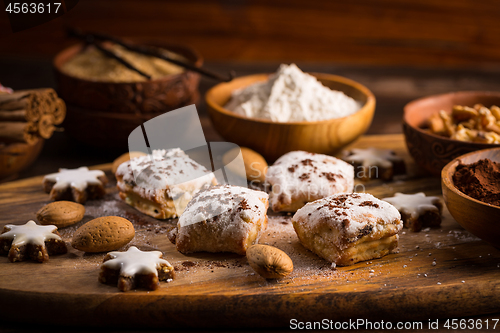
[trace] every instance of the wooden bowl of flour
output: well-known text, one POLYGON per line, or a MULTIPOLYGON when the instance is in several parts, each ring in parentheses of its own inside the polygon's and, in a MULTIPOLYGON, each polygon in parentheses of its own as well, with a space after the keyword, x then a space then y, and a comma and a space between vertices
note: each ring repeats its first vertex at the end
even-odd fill
POLYGON ((326 154, 333 154, 365 133, 371 123, 375 110, 375 97, 369 89, 359 83, 343 77, 329 74, 312 73, 322 84, 333 90, 341 91, 362 104, 361 108, 355 113, 345 117, 310 122, 306 121, 280 123, 265 119, 251 118, 240 115, 224 108, 231 97, 233 91, 267 79, 270 74, 260 74, 241 77, 226 83, 220 83, 208 91, 206 95, 206 100, 210 117, 216 130, 226 141, 250 148, 262 154, 268 162, 272 162, 287 152, 298 150, 326 154))

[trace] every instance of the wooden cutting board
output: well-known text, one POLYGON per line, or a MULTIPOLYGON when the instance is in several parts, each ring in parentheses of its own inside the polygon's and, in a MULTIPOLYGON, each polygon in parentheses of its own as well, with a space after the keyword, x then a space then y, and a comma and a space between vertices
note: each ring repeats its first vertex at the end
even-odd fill
MULTIPOLYGON (((237 255, 200 253, 187 256, 178 253, 166 237, 167 226, 173 221, 159 221, 139 213, 119 200, 112 180, 105 199, 87 203, 85 219, 79 224, 59 231, 68 243, 77 227, 95 217, 113 215, 125 216, 135 224, 136 236, 130 244, 146 250, 159 249, 176 268, 176 279, 170 283, 162 283, 160 289, 153 292, 143 291, 119 292, 116 287, 100 284, 97 277, 104 254, 85 254, 70 247, 68 254, 51 257, 49 262, 42 264, 32 262, 10 263, 5 256, 0 259, 0 319, 28 322, 73 325, 105 325, 146 328, 199 327, 289 327, 290 320, 309 321, 328 319, 336 321, 364 318, 371 320, 427 320, 433 318, 449 318, 496 313, 500 310, 500 251, 475 237, 461 228, 445 208, 442 227, 416 233, 403 229, 400 239, 400 252, 383 258, 336 269, 301 246, 294 232, 288 215, 270 214, 268 229, 260 242, 276 246, 288 253, 294 262, 295 270, 290 276, 279 281, 267 281, 254 273, 245 258, 237 255)), ((385 184, 377 180, 357 187, 380 198, 390 196, 395 192, 413 193, 423 191, 429 195, 441 195, 440 179, 422 177, 408 155, 401 135, 361 137, 353 146, 392 148, 407 160, 409 175, 385 184)), ((0 227, 7 223, 22 224, 35 217, 35 212, 50 201, 41 186, 42 176, 0 185, 0 227)), ((110 164, 97 166, 106 171, 111 180, 110 164)))

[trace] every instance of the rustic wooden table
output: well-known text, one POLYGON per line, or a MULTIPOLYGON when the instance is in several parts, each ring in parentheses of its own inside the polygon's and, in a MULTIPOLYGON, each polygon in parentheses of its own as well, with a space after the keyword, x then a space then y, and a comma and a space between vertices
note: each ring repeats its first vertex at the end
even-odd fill
MULTIPOLYGON (((400 133, 403 106, 410 100, 431 94, 462 90, 500 90, 500 83, 497 79, 499 72, 475 70, 414 69, 406 68, 372 68, 348 67, 324 64, 298 64, 307 71, 332 73, 345 76, 361 82, 374 92, 377 99, 377 106, 375 118, 368 134, 381 134, 400 133)), ((101 151, 81 145, 71 140, 63 133, 56 133, 46 144, 40 157, 31 168, 21 173, 18 178, 25 178, 52 172, 61 167, 73 168, 83 165, 92 165, 110 162, 124 151, 101 151)), ((5 58, 0 60, 5 70, 0 78, 1 82, 11 86, 16 89, 32 88, 43 86, 55 86, 51 71, 50 60, 24 60, 5 58)), ((274 71, 279 63, 254 63, 250 64, 234 63, 209 63, 206 67, 223 72, 233 68, 240 75, 274 71)), ((86 332, 91 330, 72 327, 45 327, 25 326, 12 322, 2 324, 1 332, 24 332, 57 330, 86 332)), ((220 138, 210 125, 203 100, 197 104, 207 141, 216 141, 220 138)), ((214 82, 202 79, 200 90, 202 95, 214 82)), ((477 317, 484 320, 500 318, 499 314, 477 317)), ((106 332, 117 332, 122 330, 108 330, 106 332)), ((425 329, 420 332, 434 331, 425 329)))

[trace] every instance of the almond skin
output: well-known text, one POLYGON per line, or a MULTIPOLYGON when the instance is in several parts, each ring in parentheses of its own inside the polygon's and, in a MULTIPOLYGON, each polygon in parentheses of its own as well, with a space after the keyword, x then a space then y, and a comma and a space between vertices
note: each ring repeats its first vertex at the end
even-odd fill
POLYGON ((135 231, 131 222, 123 218, 115 216, 107 216, 94 219, 86 223, 78 229, 75 232, 71 243, 72 247, 85 252, 90 252, 94 253, 99 252, 105 252, 117 250, 130 242, 135 235, 135 231))
POLYGON ((85 213, 85 207, 79 203, 67 201, 57 201, 48 204, 41 208, 36 214, 37 220, 43 225, 54 225, 60 228, 66 227, 72 225, 81 221, 85 213))
POLYGON ((263 156, 251 149, 245 147, 241 147, 232 149, 226 153, 223 157, 223 163, 228 166, 229 170, 243 177, 246 177, 248 181, 263 182, 265 181, 265 176, 267 171, 268 165, 266 161, 263 156), (245 170, 240 170, 234 167, 229 163, 237 157, 240 151, 244 162, 245 170))
POLYGON ((284 252, 276 247, 265 245, 257 244, 252 246, 247 250, 246 254, 249 265, 261 276, 267 279, 277 279, 285 277, 293 271, 293 263, 290 257, 284 252))

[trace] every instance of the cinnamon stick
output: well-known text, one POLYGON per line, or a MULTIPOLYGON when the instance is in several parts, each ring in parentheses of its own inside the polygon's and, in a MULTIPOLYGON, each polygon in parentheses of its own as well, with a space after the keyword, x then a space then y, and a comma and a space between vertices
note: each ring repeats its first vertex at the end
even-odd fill
POLYGON ((0 109, 5 110, 11 110, 28 109, 33 105, 34 97, 30 92, 23 91, 19 92, 15 92, 11 94, 4 94, 0 95, 0 109))
POLYGON ((11 143, 21 142, 32 144, 36 142, 38 138, 36 134, 31 131, 32 128, 30 127, 32 123, 20 122, 0 122, 0 142, 11 143))
POLYGON ((39 119, 40 113, 38 107, 41 96, 40 94, 27 90, 29 91, 18 91, 11 94, 4 94, 0 95, 0 110, 5 111, 11 111, 26 110, 26 120, 35 121, 39 119))
POLYGON ((0 105, 8 101, 17 100, 22 98, 30 94, 30 92, 25 90, 20 90, 22 91, 16 91, 12 93, 4 94, 0 94, 0 105))
POLYGON ((24 121, 33 122, 37 120, 39 120, 35 118, 36 119, 30 119, 30 114, 25 110, 0 110, 0 121, 24 121))
POLYGON ((41 88, 33 90, 42 97, 38 107, 41 114, 50 114, 54 117, 53 124, 57 125, 61 124, 64 120, 66 115, 66 105, 62 99, 58 98, 57 94, 54 89, 50 88, 41 88))
POLYGON ((36 131, 41 137, 45 139, 49 139, 52 135, 55 129, 54 122, 54 116, 50 114, 45 114, 40 117, 40 120, 36 123, 37 127, 37 131, 36 131))
POLYGON ((48 96, 52 99, 54 100, 58 98, 57 94, 53 88, 36 88, 38 89, 28 90, 29 91, 37 92, 43 94, 44 94, 48 96))
POLYGON ((41 117, 46 114, 53 114, 53 108, 51 104, 51 101, 45 95, 36 93, 40 96, 40 100, 38 102, 37 109, 40 116, 41 117))
POLYGON ((33 143, 39 137, 46 139, 51 137, 55 129, 54 125, 63 123, 66 113, 66 107, 65 102, 58 98, 56 92, 51 88, 42 88, 40 89, 17 91, 11 94, 0 95, 0 142, 10 143, 13 142, 20 142, 33 143))
POLYGON ((55 104, 54 112, 53 113, 54 119, 54 123, 55 125, 59 125, 64 121, 66 114, 66 106, 63 100, 58 98, 55 104))
POLYGON ((54 109, 58 99, 57 93, 51 88, 40 88, 33 91, 38 94, 39 94, 47 107, 47 108, 43 109, 44 113, 52 113, 54 109))

